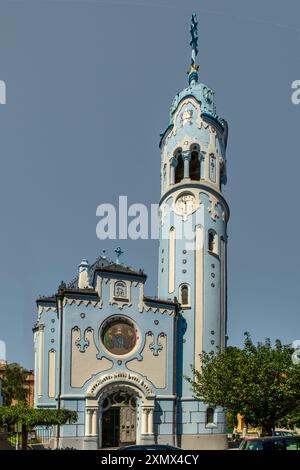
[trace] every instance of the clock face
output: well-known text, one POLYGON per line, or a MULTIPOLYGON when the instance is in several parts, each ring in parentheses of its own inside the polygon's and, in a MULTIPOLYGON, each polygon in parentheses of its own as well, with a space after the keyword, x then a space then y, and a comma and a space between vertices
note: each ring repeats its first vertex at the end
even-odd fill
POLYGON ((192 213, 195 209, 196 205, 195 200, 195 196, 191 194, 183 194, 177 199, 175 204, 176 210, 180 215, 185 216, 186 216, 192 213))

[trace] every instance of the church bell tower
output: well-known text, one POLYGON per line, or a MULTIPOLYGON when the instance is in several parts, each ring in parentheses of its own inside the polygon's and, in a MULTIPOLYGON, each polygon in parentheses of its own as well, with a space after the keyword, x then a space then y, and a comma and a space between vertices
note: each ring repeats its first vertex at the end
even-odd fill
POLYGON ((184 377, 193 375, 190 366, 200 369, 200 355, 202 351, 215 353, 225 347, 226 339, 227 307, 227 224, 229 217, 229 209, 223 194, 222 189, 226 183, 226 150, 228 129, 227 122, 217 114, 215 102, 215 93, 210 87, 198 80, 198 66, 196 62, 198 51, 198 35, 196 14, 193 14, 190 29, 191 62, 188 78, 188 87, 176 95, 171 106, 169 125, 161 137, 160 143, 161 155, 161 196, 159 205, 160 223, 159 264, 159 297, 177 298, 181 306, 179 316, 176 352, 177 400, 177 425, 181 427, 183 448, 200 448, 199 439, 214 439, 213 449, 218 447, 218 439, 222 448, 221 437, 225 432, 225 421, 223 409, 213 409, 206 404, 196 402, 192 395, 191 387, 184 377))

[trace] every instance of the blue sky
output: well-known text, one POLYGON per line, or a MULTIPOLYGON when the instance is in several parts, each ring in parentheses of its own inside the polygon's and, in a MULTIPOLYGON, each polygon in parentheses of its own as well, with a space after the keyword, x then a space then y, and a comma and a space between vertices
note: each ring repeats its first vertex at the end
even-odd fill
MULTIPOLYGON (((116 203, 119 195, 127 195, 129 203, 157 203, 159 198, 159 135, 168 125, 169 108, 174 95, 186 86, 189 61, 189 20, 192 12, 197 11, 199 23, 199 50, 200 78, 215 90, 218 113, 229 121, 228 166, 228 182, 225 193, 232 212, 229 226, 228 295, 230 344, 241 345, 244 331, 249 330, 255 340, 280 337, 286 344, 300 337, 299 292, 300 270, 298 242, 300 226, 298 210, 299 148, 300 105, 296 106, 291 103, 291 83, 300 78, 300 3, 294 0, 277 3, 271 0, 244 2, 229 0, 118 0, 25 0, 0 1, 0 77, 7 85, 7 105, 0 105, 0 140, 1 144, 0 199, 1 219, 0 256, 0 338, 6 342, 8 361, 17 361, 27 367, 33 367, 32 326, 36 319, 35 299, 38 295, 54 293, 60 281, 72 280, 82 257, 93 261, 105 248, 111 257, 118 241, 99 241, 96 236, 96 208, 101 202, 116 203)), ((122 241, 123 261, 136 268, 144 268, 148 275, 147 293, 156 295, 157 273, 157 241, 122 241)))

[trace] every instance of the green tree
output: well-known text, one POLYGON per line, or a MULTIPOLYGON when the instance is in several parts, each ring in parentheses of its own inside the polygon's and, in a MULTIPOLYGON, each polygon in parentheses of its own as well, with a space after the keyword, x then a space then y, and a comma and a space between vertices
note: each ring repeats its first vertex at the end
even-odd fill
POLYGON ((278 426, 284 428, 292 429, 295 430, 295 428, 299 428, 300 426, 300 406, 296 408, 282 419, 278 422, 278 426))
POLYGON ((192 369, 194 374, 193 378, 186 378, 192 386, 195 398, 202 400, 212 406, 222 406, 235 415, 239 412, 248 424, 261 427, 263 435, 270 435, 272 430, 300 408, 300 364, 293 364, 291 356, 293 351, 292 347, 282 345, 280 341, 276 340, 274 349, 272 346, 270 340, 266 339, 264 343, 253 344, 249 333, 245 333, 244 349, 229 347, 216 354, 202 352, 201 359, 202 366, 200 371, 192 369))
POLYGON ((231 411, 227 411, 226 416, 226 428, 227 426, 226 432, 228 433, 232 433, 234 428, 237 426, 237 415, 233 414, 231 411))
POLYGON ((41 426, 62 425, 68 423, 75 423, 77 420, 77 412, 64 409, 43 409, 29 408, 26 404, 18 404, 14 406, 6 406, 0 407, 0 425, 13 426, 19 423, 22 425, 22 450, 27 450, 28 434, 35 426, 41 426))
POLYGON ((2 387, 3 401, 5 405, 10 405, 14 399, 15 400, 20 403, 25 402, 28 393, 28 389, 27 387, 28 383, 27 379, 28 371, 23 368, 15 363, 13 363, 6 366, 2 373, 2 387))

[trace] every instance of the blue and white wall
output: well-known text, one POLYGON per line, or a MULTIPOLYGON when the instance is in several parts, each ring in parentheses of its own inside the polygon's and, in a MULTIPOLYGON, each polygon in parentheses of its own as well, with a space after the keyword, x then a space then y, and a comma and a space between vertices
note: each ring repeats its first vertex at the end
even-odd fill
POLYGON ((76 424, 62 426, 59 431, 60 445, 82 448, 101 448, 101 404, 108 394, 118 390, 130 392, 137 399, 137 442, 156 441, 174 443, 175 383, 174 375, 176 358, 175 351, 177 311, 173 302, 166 302, 144 297, 144 286, 146 276, 120 273, 99 270, 94 273, 93 279, 87 278, 83 281, 79 271, 78 287, 70 289, 64 287, 52 298, 42 298, 38 300, 39 319, 34 329, 36 386, 35 393, 37 407, 60 407, 78 411, 78 420, 76 424), (101 335, 104 326, 112 320, 127 320, 136 327, 137 335, 136 346, 127 354, 120 356, 110 353, 102 342, 101 335), (115 297, 115 284, 121 281, 126 287, 126 298, 120 299, 115 297))

